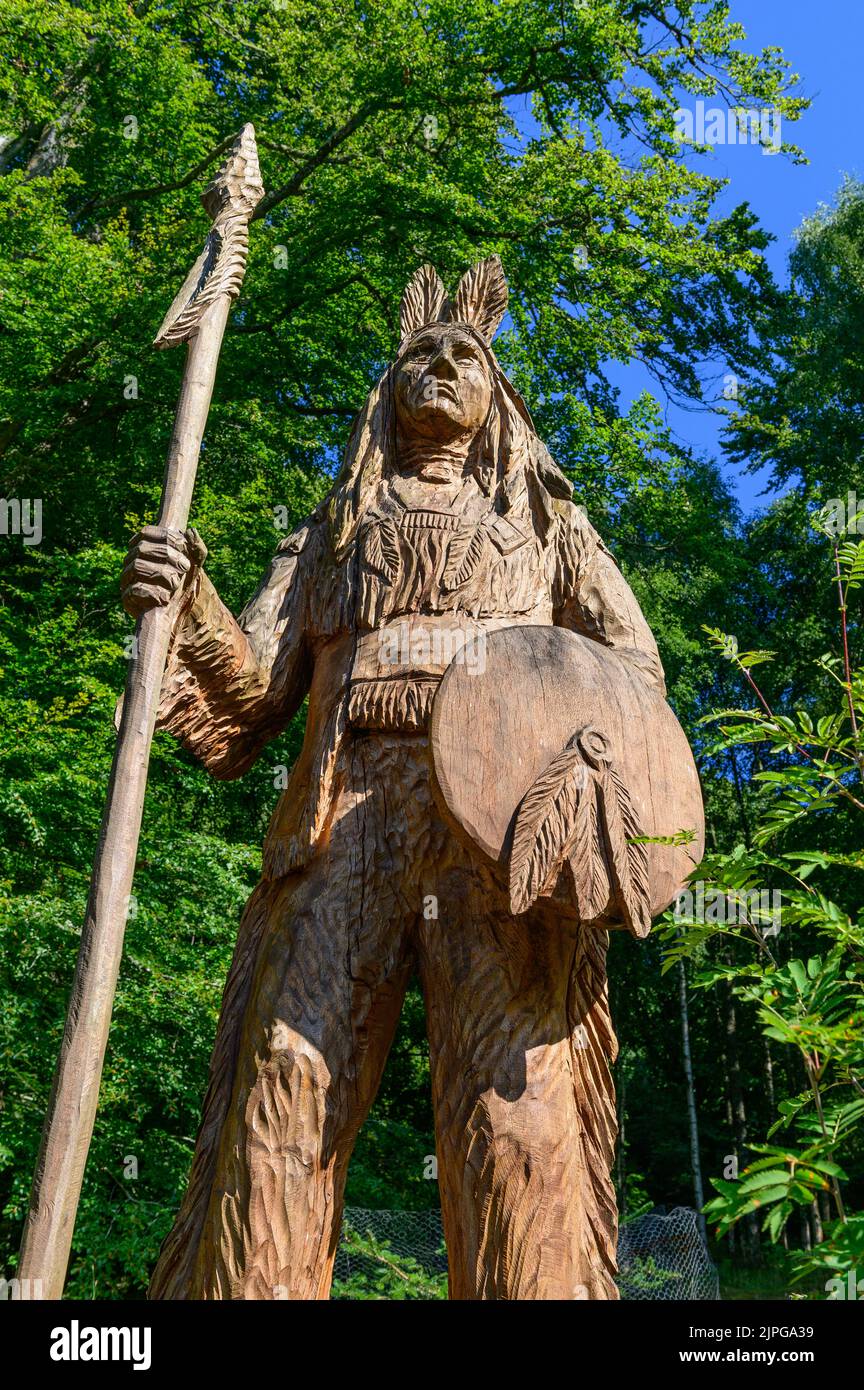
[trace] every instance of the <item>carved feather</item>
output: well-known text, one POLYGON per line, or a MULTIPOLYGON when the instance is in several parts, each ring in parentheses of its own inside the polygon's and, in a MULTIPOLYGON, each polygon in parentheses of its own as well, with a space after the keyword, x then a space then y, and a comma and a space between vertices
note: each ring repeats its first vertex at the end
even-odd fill
POLYGON ((155 348, 164 349, 189 340, 197 332, 206 309, 221 295, 226 294, 236 300, 244 278, 248 251, 248 222, 256 206, 264 196, 253 126, 247 122, 234 142, 225 165, 204 192, 202 199, 214 222, 203 249, 168 311, 154 342, 155 348))
POLYGON ((508 300, 508 289, 499 255, 493 255, 478 263, 463 275, 459 283, 453 302, 449 309, 449 317, 452 322, 471 324, 487 343, 491 341, 506 311, 508 300))
POLYGON ((446 300, 446 291, 434 267, 425 263, 414 274, 405 289, 400 308, 400 326, 403 339, 425 326, 437 321, 446 300))
POLYGON ((643 844, 634 844, 632 839, 642 834, 627 788, 613 768, 605 767, 598 774, 598 788, 602 819, 606 837, 608 858, 612 879, 625 925, 638 939, 647 936, 651 926, 651 902, 648 871, 647 847, 643 844))
POLYGON ((526 911, 545 890, 560 866, 575 823, 580 798, 585 788, 587 773, 579 748, 566 747, 549 765, 528 791, 518 809, 510 861, 510 889, 511 911, 516 914, 526 911))
POLYGON ((395 582, 401 566, 401 556, 395 523, 388 517, 368 527, 364 549, 367 563, 391 583, 395 582))
POLYGON ((579 804, 572 834, 565 849, 565 869, 570 881, 574 902, 582 922, 591 922, 604 912, 608 904, 611 890, 602 844, 594 777, 588 774, 579 804))
POLYGON ((484 545, 484 527, 479 527, 466 538, 457 537, 452 541, 442 578, 442 588, 448 593, 466 583, 473 575, 483 553, 484 545))

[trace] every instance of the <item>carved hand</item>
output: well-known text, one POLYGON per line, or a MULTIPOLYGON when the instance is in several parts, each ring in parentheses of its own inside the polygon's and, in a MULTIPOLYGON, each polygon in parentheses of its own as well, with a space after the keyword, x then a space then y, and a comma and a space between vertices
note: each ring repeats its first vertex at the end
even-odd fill
POLYGON ((131 539, 120 581, 122 602, 127 612, 134 618, 151 608, 165 606, 180 588, 190 588, 206 557, 207 549, 194 527, 182 532, 152 525, 145 527, 131 539))

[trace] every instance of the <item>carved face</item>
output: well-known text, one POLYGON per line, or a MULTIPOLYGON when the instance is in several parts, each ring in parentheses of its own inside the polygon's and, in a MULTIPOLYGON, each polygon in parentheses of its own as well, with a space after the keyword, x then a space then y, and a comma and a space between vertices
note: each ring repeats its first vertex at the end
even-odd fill
POLYGON ((482 350, 469 334, 456 326, 433 326, 421 333, 397 363, 395 382, 395 396, 398 419, 405 433, 442 443, 476 432, 486 419, 492 397, 492 385, 489 370, 482 350))

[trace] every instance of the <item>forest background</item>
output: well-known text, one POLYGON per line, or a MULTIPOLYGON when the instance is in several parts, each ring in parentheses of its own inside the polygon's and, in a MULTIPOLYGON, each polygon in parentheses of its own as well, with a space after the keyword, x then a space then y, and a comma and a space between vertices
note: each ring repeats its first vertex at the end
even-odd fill
MULTIPOLYGON (((860 614, 864 328, 864 193, 852 177, 804 221, 782 274, 769 233, 720 168, 729 155, 803 171, 807 92, 777 46, 752 47, 732 6, 708 0, 437 0, 180 2, 0 0, 0 903, 0 1275, 11 1277, 69 987, 113 744, 112 717, 132 628, 117 602, 117 579, 129 534, 155 515, 182 361, 149 345, 208 227, 198 197, 234 131, 254 121, 267 193, 252 227, 248 275, 226 335, 193 509, 216 587, 236 612, 255 588, 285 527, 300 520, 329 487, 354 414, 396 345, 400 291, 419 262, 432 261, 450 286, 478 257, 499 252, 511 287, 510 312, 495 347, 561 467, 631 581, 660 644, 672 701, 696 751, 709 815, 709 856, 700 879, 726 913, 673 919, 643 946, 614 938, 610 966, 621 1134, 616 1175, 622 1214, 712 1199, 711 1241, 729 1292, 799 1287, 817 1294, 864 1256, 863 1207, 860 832, 864 681, 855 670, 860 614), (753 889, 783 893, 781 930, 736 909, 753 889), (741 469, 769 491, 740 486, 741 469)), ((70 1271, 69 1293, 111 1299, 139 1296, 185 1184, 225 971, 281 775, 298 751, 303 714, 242 781, 217 785, 165 735, 156 740, 125 958, 70 1271)), ((348 1201, 357 1207, 416 1208, 437 1205, 422 1001, 412 989, 381 1092, 351 1161, 348 1201)))

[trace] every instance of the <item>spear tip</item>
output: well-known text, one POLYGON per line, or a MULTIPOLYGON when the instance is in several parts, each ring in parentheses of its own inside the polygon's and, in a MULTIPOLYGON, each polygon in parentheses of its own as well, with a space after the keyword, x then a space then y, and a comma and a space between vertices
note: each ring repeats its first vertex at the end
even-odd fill
POLYGON ((213 220, 226 213, 246 215, 247 221, 265 193, 260 171, 254 127, 251 122, 246 122, 235 139, 225 163, 202 195, 202 202, 213 220))
POLYGON ((170 308, 154 341, 154 347, 161 349, 188 341, 196 334, 204 312, 219 294, 226 293, 236 299, 245 273, 247 246, 247 224, 264 194, 253 124, 246 123, 234 140, 225 163, 202 195, 202 200, 213 224, 204 249, 195 263, 170 308))

